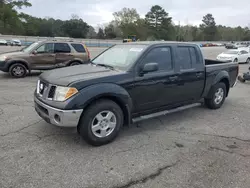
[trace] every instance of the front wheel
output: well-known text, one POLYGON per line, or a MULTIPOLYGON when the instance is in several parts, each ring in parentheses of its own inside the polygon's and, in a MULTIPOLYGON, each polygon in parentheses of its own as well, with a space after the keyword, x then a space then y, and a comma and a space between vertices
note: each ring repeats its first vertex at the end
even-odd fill
POLYGON ((237 63, 238 61, 237 57, 236 60, 235 58, 233 62, 237 63))
POLYGON ((85 141, 90 144, 94 146, 99 146, 107 144, 113 141, 118 135, 123 124, 123 113, 120 107, 114 102, 110 100, 98 100, 88 107, 86 111, 83 112, 83 115, 79 123, 78 127, 78 131, 85 141))
POLYGON ((246 61, 247 65, 248 64, 250 63, 250 59, 249 57, 246 61))
POLYGON ((210 97, 209 98, 205 98, 205 103, 208 108, 212 109, 216 109, 220 108, 223 104, 225 100, 227 92, 226 87, 227 86, 223 83, 222 82, 218 83, 213 86, 212 87, 209 93, 210 95, 210 97))
POLYGON ((26 76, 27 75, 27 71, 26 67, 22 64, 18 63, 16 63, 10 66, 9 71, 10 75, 16 78, 21 78, 26 76))

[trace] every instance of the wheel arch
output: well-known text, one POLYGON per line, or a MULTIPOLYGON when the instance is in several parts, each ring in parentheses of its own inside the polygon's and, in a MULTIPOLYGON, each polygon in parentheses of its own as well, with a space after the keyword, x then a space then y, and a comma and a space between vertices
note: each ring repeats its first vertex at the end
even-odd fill
POLYGON ((9 72, 10 67, 13 65, 18 63, 24 65, 27 69, 29 72, 30 70, 29 64, 25 61, 23 60, 13 60, 9 62, 8 63, 8 67, 7 68, 9 72))
POLYGON ((102 100, 109 100, 114 102, 120 107, 122 111, 124 116, 123 115, 124 125, 129 125, 131 123, 131 119, 130 110, 129 106, 124 103, 119 97, 112 95, 108 94, 104 94, 102 95, 96 96, 92 98, 88 101, 87 102, 84 107, 84 109, 82 113, 83 116, 84 112, 85 111, 93 104, 97 101, 102 100))

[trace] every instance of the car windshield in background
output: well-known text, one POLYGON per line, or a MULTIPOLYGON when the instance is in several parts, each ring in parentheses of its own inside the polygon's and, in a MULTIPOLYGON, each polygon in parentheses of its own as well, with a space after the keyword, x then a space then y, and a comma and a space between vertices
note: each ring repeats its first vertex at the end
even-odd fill
POLYGON ((28 52, 34 48, 34 47, 38 45, 38 44, 39 43, 35 42, 33 43, 28 46, 23 48, 22 51, 24 52, 28 52))
POLYGON ((128 70, 128 69, 134 62, 146 47, 146 45, 116 45, 114 46, 95 58, 92 62, 95 64, 100 64, 110 66, 119 69, 124 70, 128 70))
POLYGON ((238 54, 238 51, 226 51, 228 52, 224 52, 224 54, 238 54))

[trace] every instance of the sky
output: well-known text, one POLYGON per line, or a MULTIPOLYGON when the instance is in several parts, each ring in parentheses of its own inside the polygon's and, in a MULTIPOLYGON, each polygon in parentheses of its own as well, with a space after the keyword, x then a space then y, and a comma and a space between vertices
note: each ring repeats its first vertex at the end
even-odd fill
POLYGON ((250 26, 250 5, 249 0, 153 0, 114 0, 45 0, 28 0, 32 3, 32 7, 24 8, 21 10, 28 14, 39 17, 51 17, 65 20, 70 18, 72 14, 76 14, 86 22, 94 27, 97 27, 107 23, 113 19, 112 13, 120 10, 124 7, 131 8, 136 8, 138 13, 143 17, 150 9, 154 5, 160 5, 167 11, 177 25, 180 21, 181 25, 187 24, 196 25, 200 24, 203 16, 208 13, 214 14, 213 15, 217 24, 235 27, 236 26, 250 26))

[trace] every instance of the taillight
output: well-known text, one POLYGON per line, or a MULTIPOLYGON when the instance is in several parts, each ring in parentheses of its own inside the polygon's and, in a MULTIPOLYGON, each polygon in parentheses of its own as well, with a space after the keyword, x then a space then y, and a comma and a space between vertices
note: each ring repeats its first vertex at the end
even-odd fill
POLYGON ((87 53, 88 57, 89 60, 90 58, 90 53, 88 49, 84 43, 83 45, 87 53))

